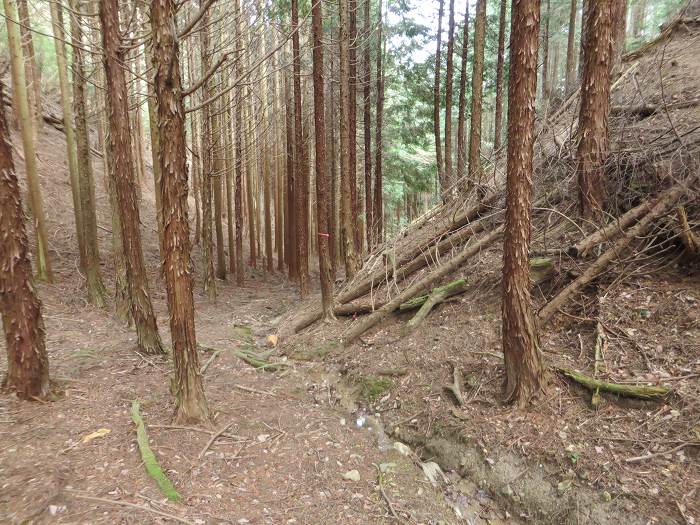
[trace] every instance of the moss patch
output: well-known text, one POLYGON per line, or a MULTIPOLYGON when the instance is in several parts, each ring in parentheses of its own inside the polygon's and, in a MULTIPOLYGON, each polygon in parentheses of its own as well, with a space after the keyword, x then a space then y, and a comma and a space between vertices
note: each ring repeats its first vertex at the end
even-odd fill
POLYGON ((365 399, 368 403, 372 403, 379 398, 393 386, 392 380, 386 377, 381 377, 370 375, 359 378, 358 382, 361 397, 365 399))

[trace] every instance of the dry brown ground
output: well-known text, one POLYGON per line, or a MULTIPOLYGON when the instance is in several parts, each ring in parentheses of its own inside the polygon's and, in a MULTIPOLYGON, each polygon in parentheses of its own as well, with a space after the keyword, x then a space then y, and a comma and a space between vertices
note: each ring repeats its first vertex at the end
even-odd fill
MULTIPOLYGON (((0 523, 163 523, 175 521, 152 512, 154 508, 190 523, 310 524, 327 523, 367 524, 393 522, 387 499, 400 518, 415 523, 457 523, 454 506, 473 523, 503 523, 506 516, 489 497, 475 487, 456 484, 447 495, 427 482, 415 457, 404 457, 393 449, 391 441, 369 423, 358 429, 351 399, 340 397, 335 378, 310 364, 292 363, 285 372, 258 372, 225 350, 218 354, 206 371, 205 386, 216 430, 232 422, 226 434, 199 458, 211 434, 194 430, 169 428, 174 405, 168 387, 171 365, 168 357, 147 357, 136 353, 134 332, 114 321, 111 308, 99 310, 86 304, 82 278, 78 272, 63 136, 49 127, 40 139, 40 167, 56 278, 54 285, 37 285, 43 304, 51 375, 61 393, 57 401, 30 404, 3 393, 0 402, 0 523), (133 400, 138 400, 158 459, 184 499, 178 504, 166 502, 141 463, 129 412, 133 400), (378 488, 377 465, 393 463, 383 483, 386 500, 378 488), (103 428, 110 432, 84 444, 81 438, 103 428), (342 476, 352 469, 360 473, 360 481, 348 481, 342 476), (119 501, 140 505, 146 510, 120 505, 119 501), (83 499, 79 496, 103 498, 113 503, 83 499)), ((219 299, 213 303, 204 299, 199 282, 195 293, 198 339, 202 345, 226 350, 245 344, 245 327, 251 328, 254 344, 262 347, 277 318, 297 303, 296 292, 283 278, 250 271, 245 287, 219 282, 219 299)), ((168 339, 165 291, 158 273, 152 192, 146 188, 142 205, 144 245, 150 274, 151 290, 163 338, 168 339)), ((100 162, 95 160, 102 260, 109 261, 109 216, 100 162)), ((107 261, 103 268, 106 281, 111 287, 112 266, 107 261)), ((0 371, 6 367, 4 340, 0 345, 0 371)), ((21 180, 23 165, 18 156, 18 170, 21 180)), ((203 363, 212 353, 202 352, 203 363)))

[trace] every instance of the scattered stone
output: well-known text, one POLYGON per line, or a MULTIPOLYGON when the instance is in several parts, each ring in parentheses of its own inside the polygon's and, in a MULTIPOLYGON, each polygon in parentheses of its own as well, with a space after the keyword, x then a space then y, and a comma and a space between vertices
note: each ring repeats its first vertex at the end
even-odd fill
POLYGON ((557 484, 557 489, 559 494, 561 495, 567 492, 571 489, 572 485, 572 481, 570 479, 566 479, 557 484))
POLYGON ((411 452, 411 451, 410 447, 409 447, 403 443, 398 441, 393 443, 393 448, 403 456, 409 456, 411 452))
POLYGON ((358 482, 361 478, 360 474, 358 470, 353 469, 345 473, 343 476, 344 479, 350 481, 358 482))

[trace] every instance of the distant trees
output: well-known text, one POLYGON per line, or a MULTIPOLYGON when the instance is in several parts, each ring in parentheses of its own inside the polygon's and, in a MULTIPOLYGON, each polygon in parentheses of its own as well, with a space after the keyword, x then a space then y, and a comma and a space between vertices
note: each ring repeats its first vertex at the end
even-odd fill
POLYGON ((469 185, 482 183, 481 154, 481 138, 483 95, 484 61, 486 30, 486 0, 477 0, 476 7, 474 37, 474 46, 472 80, 471 118, 468 163, 468 169, 469 185))
POLYGON ((26 234, 18 180, 16 176, 10 140, 10 131, 5 118, 4 95, 0 86, 0 305, 7 355, 7 372, 2 382, 2 386, 16 393, 20 399, 32 399, 43 398, 49 391, 49 365, 45 345, 44 328, 40 302, 35 291, 29 255, 29 243, 26 234))

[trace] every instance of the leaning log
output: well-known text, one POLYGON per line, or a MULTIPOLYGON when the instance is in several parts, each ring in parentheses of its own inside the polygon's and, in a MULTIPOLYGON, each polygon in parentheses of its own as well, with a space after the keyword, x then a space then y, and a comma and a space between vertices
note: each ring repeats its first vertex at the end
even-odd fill
POLYGON ((626 228, 632 224, 640 217, 647 213, 651 207, 651 201, 645 201, 645 202, 629 210, 621 216, 613 221, 603 228, 597 230, 579 242, 568 249, 568 254, 573 257, 585 257, 594 247, 603 242, 608 241, 614 238, 626 228))
POLYGON ((477 242, 471 245, 465 246, 461 252, 434 271, 426 275, 402 291, 378 310, 351 326, 347 333, 341 338, 344 345, 349 345, 368 330, 385 320, 406 301, 424 291, 428 289, 441 279, 458 269, 469 259, 487 248, 502 236, 504 227, 501 225, 483 237, 477 242))
POLYGON ((618 240, 594 262, 576 279, 561 291, 541 309, 538 316, 542 322, 547 322, 557 310, 563 306, 571 297, 599 275, 613 260, 625 254, 633 240, 644 234, 654 221, 673 207, 678 199, 686 190, 683 185, 676 185, 661 195, 652 209, 633 226, 626 231, 622 233, 622 237, 618 240))

